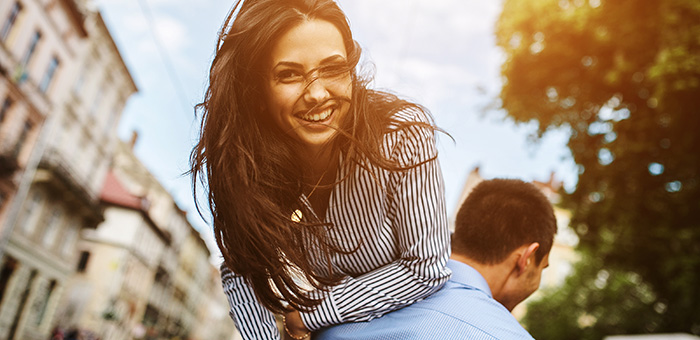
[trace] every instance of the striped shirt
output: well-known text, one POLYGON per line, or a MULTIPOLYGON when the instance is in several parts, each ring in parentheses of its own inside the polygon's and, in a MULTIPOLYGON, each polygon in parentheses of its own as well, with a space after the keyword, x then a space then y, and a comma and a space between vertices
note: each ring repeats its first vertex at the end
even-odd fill
MULTIPOLYGON (((326 326, 347 322, 367 321, 422 299, 436 291, 449 279, 450 271, 446 266, 449 255, 449 235, 446 216, 443 179, 438 160, 434 159, 406 171, 388 171, 369 164, 369 171, 359 166, 355 167, 352 174, 346 174, 347 168, 340 165, 336 179, 346 178, 332 189, 325 220, 335 226, 329 229, 329 237, 344 249, 358 249, 350 254, 335 254, 331 260, 334 270, 347 275, 338 285, 331 287, 329 293, 311 292, 324 300, 310 313, 300 313, 307 328, 313 331, 326 326)), ((222 265, 222 284, 231 308, 229 313, 244 339, 280 339, 274 316, 258 302, 252 290, 241 276, 236 275, 222 265)), ((402 166, 419 164, 437 155, 433 132, 429 129, 413 126, 389 133, 384 137, 383 150, 388 157, 402 166)), ((397 119, 415 120, 419 117, 415 113, 402 112, 395 115, 397 119)), ((310 208, 308 200, 303 195, 300 200, 310 208)), ((319 273, 324 273, 326 267, 318 266, 319 273)))

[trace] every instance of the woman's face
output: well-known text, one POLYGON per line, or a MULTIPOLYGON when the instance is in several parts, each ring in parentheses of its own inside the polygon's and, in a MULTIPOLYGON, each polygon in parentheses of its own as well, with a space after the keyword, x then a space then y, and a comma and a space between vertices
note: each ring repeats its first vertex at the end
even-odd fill
POLYGON ((276 124, 290 136, 306 146, 311 155, 333 139, 348 113, 350 105, 348 101, 330 99, 334 97, 344 97, 350 99, 352 92, 351 76, 346 67, 347 61, 347 52, 340 31, 328 21, 314 19, 306 21, 292 28, 281 36, 273 45, 268 69, 269 75, 267 82, 267 110, 276 124))

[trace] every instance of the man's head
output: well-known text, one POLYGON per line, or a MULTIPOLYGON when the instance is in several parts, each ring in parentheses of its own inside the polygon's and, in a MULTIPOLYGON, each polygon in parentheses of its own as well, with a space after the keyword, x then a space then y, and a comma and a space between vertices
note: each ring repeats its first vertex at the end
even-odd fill
POLYGON ((532 184, 513 179, 495 179, 481 182, 473 190, 462 205, 457 215, 452 243, 453 256, 463 259, 482 273, 489 283, 494 297, 510 310, 532 293, 538 288, 542 271, 548 264, 548 255, 551 249, 556 231, 556 221, 551 204, 544 195, 532 184))

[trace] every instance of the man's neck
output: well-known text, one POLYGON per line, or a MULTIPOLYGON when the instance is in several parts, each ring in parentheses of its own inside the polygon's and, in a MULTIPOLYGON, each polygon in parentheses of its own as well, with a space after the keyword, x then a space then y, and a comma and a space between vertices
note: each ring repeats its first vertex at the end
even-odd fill
POLYGON ((454 253, 449 257, 453 260, 461 262, 468 265, 478 271, 486 281, 491 291, 492 296, 496 297, 500 295, 502 289, 505 286, 510 269, 506 266, 499 264, 492 265, 490 264, 485 264, 474 260, 464 255, 454 253))

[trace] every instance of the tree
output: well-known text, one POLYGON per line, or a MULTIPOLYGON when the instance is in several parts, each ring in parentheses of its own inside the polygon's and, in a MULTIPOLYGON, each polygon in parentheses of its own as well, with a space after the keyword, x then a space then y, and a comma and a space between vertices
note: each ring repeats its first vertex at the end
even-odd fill
POLYGON ((620 334, 632 332, 638 333, 642 330, 649 332, 659 327, 659 313, 664 306, 655 302, 656 298, 649 285, 644 283, 637 273, 619 270, 612 271, 604 269, 605 265, 599 258, 584 258, 578 263, 574 274, 568 278, 566 284, 560 288, 546 293, 544 297, 528 305, 527 313, 523 321, 535 339, 576 339, 580 340, 601 339, 607 335, 620 334))
MULTIPOLYGON (((563 205, 573 211, 572 224, 580 239, 579 249, 591 260, 598 261, 610 276, 623 281, 636 274, 641 284, 648 285, 651 302, 638 298, 635 306, 654 311, 655 320, 645 326, 622 317, 617 324, 609 324, 600 318, 606 313, 589 310, 595 306, 583 303, 575 313, 575 320, 586 315, 597 321, 590 326, 595 329, 600 323, 608 333, 627 333, 679 331, 700 334, 700 0, 506 0, 496 28, 497 43, 505 52, 507 59, 501 67, 505 82, 500 95, 502 107, 516 122, 539 121, 539 135, 552 128, 567 127, 572 132, 568 144, 580 172, 574 192, 564 194, 563 205)), ((559 294, 569 291, 569 298, 587 292, 586 283, 594 282, 600 271, 581 265, 576 275, 580 282, 569 281, 559 294)), ((619 310, 620 306, 613 295, 603 300, 608 308, 619 310)))

